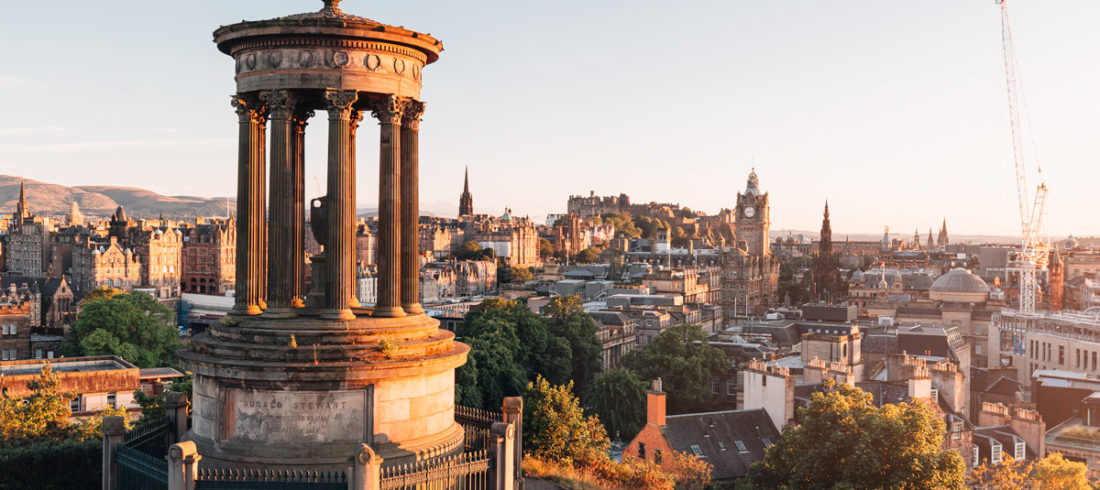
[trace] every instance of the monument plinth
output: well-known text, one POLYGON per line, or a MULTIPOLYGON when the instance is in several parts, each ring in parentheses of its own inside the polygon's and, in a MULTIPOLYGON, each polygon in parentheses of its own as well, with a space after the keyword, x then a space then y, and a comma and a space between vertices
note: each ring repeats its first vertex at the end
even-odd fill
POLYGON ((428 35, 341 12, 336 1, 327 1, 321 11, 220 27, 213 35, 219 49, 235 59, 237 91, 231 98, 239 118, 237 283, 233 315, 195 338, 179 355, 185 368, 194 373, 193 425, 189 435, 203 455, 203 466, 270 466, 342 469, 353 452, 367 442, 388 466, 462 451, 464 430, 454 421, 454 369, 466 362, 467 349, 419 308, 417 237, 418 215, 418 128, 424 105, 419 99, 423 67, 437 60, 443 45, 428 35), (378 120, 380 149, 378 305, 361 309, 355 301, 355 140, 365 112, 378 120), (328 130, 327 194, 312 205, 314 231, 325 252, 311 263, 315 282, 308 292, 304 288, 304 135, 309 118, 326 110, 328 130))

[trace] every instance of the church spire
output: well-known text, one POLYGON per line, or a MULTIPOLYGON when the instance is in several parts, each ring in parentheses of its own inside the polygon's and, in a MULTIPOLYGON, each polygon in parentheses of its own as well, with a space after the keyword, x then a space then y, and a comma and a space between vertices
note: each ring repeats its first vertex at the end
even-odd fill
POLYGON ((464 190, 460 197, 459 212, 459 217, 473 215, 472 199, 472 195, 469 189, 468 168, 467 166, 465 170, 464 190))
POLYGON ((25 179, 21 178, 19 196, 16 213, 16 220, 21 224, 25 218, 31 217, 27 204, 25 194, 25 179))

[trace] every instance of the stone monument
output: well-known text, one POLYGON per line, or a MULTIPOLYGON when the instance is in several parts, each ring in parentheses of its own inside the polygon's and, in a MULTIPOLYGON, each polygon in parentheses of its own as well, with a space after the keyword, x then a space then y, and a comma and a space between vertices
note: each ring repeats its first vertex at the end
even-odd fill
POLYGON ((213 33, 218 49, 235 60, 237 92, 231 98, 239 118, 236 283, 235 307, 224 322, 199 335, 179 354, 185 368, 194 373, 193 426, 188 435, 203 456, 203 466, 344 468, 350 454, 367 442, 389 466, 462 451, 463 431, 454 418, 454 369, 465 362, 468 349, 423 312, 418 302, 418 128, 424 105, 419 99, 423 67, 437 60, 443 45, 432 36, 341 12, 337 0, 326 0, 321 11, 223 26, 213 33), (370 309, 355 303, 355 140, 364 112, 378 120, 380 144, 378 303, 370 309), (311 204, 311 219, 324 252, 312 260, 314 288, 303 291, 304 252, 303 135, 316 110, 328 112, 327 195, 311 204))

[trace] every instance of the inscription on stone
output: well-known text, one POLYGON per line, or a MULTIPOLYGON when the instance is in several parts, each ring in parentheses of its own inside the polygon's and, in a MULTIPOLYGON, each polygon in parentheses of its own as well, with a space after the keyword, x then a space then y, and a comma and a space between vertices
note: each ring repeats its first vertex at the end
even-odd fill
POLYGON ((229 389, 228 410, 234 414, 229 432, 229 438, 267 442, 300 442, 367 441, 367 392, 359 390, 312 392, 289 392, 229 389))

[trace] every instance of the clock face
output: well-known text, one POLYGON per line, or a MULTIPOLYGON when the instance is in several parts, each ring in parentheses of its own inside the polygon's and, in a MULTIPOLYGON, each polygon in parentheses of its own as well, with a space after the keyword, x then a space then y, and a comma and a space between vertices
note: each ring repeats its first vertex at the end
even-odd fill
POLYGON ((750 206, 751 207, 747 207, 743 210, 745 216, 750 218, 754 216, 755 214, 755 210, 754 208, 750 206))

